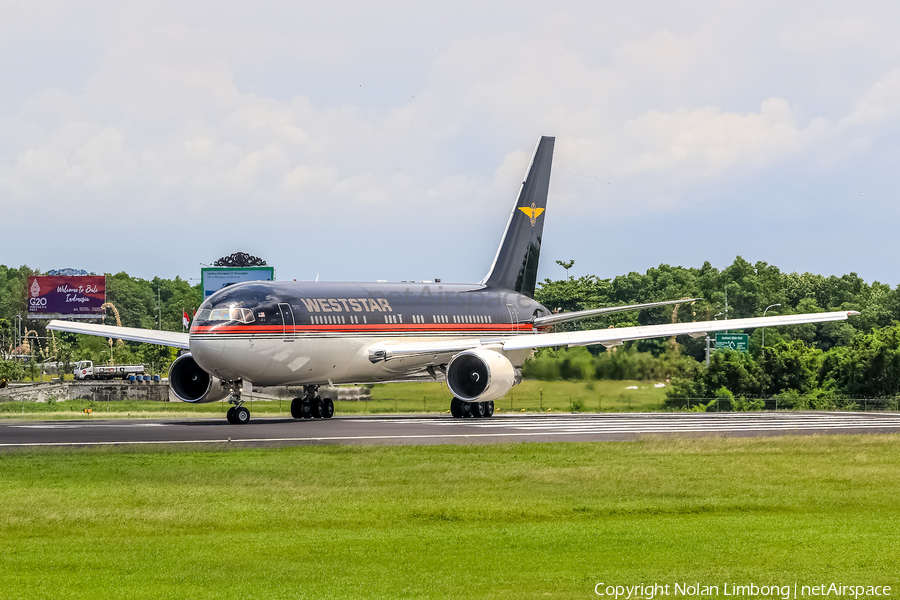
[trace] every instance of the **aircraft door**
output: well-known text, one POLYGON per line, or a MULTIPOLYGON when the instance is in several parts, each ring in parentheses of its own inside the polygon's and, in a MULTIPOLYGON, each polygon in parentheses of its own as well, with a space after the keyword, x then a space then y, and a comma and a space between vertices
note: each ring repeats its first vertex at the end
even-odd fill
POLYGON ((511 321, 510 326, 512 331, 516 330, 518 319, 518 313, 516 307, 511 303, 507 303, 507 309, 509 313, 511 321))
POLYGON ((294 316, 290 304, 286 303, 279 303, 278 307, 282 317, 284 341, 286 342, 290 342, 294 341, 293 335, 295 332, 295 325, 294 316))

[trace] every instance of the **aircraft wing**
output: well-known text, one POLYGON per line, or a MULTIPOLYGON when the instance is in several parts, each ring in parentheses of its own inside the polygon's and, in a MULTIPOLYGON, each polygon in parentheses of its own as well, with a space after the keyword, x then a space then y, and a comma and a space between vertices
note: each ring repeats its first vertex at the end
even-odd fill
POLYGON ((697 301, 703 298, 686 298, 686 299, 631 305, 617 306, 564 313, 558 313, 533 319, 535 327, 541 327, 567 321, 583 319, 589 318, 611 313, 652 308, 656 307, 697 301))
POLYGON ((52 320, 48 325, 48 329, 72 333, 91 335, 173 347, 185 349, 189 349, 189 333, 184 333, 125 327, 112 326, 56 320, 52 320))
POLYGON ((832 312, 685 323, 615 328, 581 331, 485 338, 469 338, 443 341, 400 343, 383 342, 372 346, 369 351, 369 359, 372 363, 397 358, 423 357, 433 355, 451 354, 478 347, 492 347, 506 351, 562 346, 572 347, 599 344, 607 346, 618 345, 625 341, 679 335, 691 335, 696 337, 712 332, 784 325, 793 325, 846 320, 850 316, 860 314, 855 311, 832 312))

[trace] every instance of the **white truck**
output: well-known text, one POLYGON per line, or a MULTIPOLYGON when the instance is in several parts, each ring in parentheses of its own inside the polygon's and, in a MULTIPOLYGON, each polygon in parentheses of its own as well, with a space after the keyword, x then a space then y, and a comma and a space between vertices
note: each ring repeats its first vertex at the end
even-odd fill
POLYGON ((129 365, 94 365, 91 360, 77 362, 73 371, 75 380, 98 379, 107 379, 120 378, 125 379, 132 375, 143 375, 145 370, 145 366, 141 364, 129 365))

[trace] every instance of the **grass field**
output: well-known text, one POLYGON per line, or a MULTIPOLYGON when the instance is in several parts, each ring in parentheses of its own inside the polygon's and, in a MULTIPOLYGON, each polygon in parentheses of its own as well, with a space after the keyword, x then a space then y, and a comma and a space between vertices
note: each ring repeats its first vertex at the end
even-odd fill
MULTIPOLYGON (((664 399, 665 388, 654 388, 654 382, 619 381, 579 382, 560 381, 554 382, 524 381, 496 404, 497 412, 536 412, 541 410, 555 412, 618 412, 659 410, 664 399)), ((0 418, 55 419, 110 417, 219 417, 224 415, 230 405, 222 402, 196 405, 178 402, 165 403, 146 401, 94 402, 86 400, 72 400, 53 403, 11 402, 0 402, 0 418), (84 408, 90 408, 93 412, 90 416, 83 413, 84 408)), ((372 388, 372 401, 341 401, 336 403, 336 414, 372 414, 387 413, 444 412, 448 410, 451 395, 444 384, 422 383, 379 384, 372 388)), ((263 416, 289 416, 290 398, 279 401, 248 401, 252 414, 263 416)))
POLYGON ((26 452, 0 455, 0 598, 590 598, 598 582, 615 585, 697 583, 708 585, 815 585, 833 582, 849 585, 890 585, 897 596, 900 553, 900 471, 897 467, 898 436, 654 439, 631 443, 394 447, 306 447, 271 450, 148 451, 118 450, 26 452))

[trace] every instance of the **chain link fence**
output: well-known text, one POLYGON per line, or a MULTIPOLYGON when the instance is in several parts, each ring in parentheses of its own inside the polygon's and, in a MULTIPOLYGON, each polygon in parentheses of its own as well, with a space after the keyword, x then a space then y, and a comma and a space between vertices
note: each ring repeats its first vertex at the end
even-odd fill
POLYGON ((705 398, 665 399, 664 409, 703 412, 736 412, 768 410, 831 410, 854 411, 900 411, 900 397, 874 398, 831 397, 827 398, 800 398, 784 399, 772 397, 762 398, 737 398, 730 400, 723 398, 705 398))

